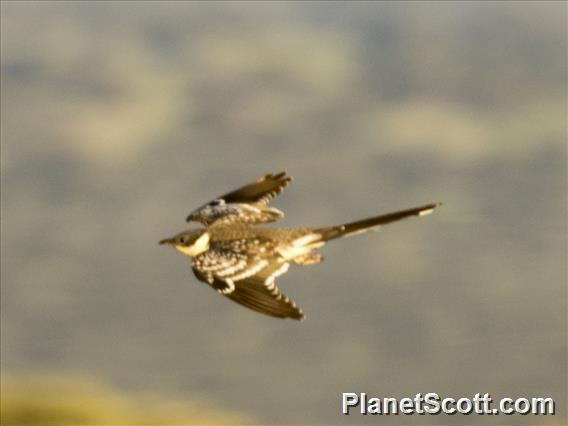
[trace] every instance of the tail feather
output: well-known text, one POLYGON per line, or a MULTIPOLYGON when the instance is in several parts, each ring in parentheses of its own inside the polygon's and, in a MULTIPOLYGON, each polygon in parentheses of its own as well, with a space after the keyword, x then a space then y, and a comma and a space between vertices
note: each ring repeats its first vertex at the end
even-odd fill
POLYGON ((322 236, 321 240, 326 241, 346 236, 354 235, 360 233, 365 232, 374 228, 409 217, 416 216, 421 216, 429 214, 436 208, 442 205, 442 203, 432 203, 423 206, 400 211, 361 220, 345 224, 335 226, 316 229, 314 231, 322 236))

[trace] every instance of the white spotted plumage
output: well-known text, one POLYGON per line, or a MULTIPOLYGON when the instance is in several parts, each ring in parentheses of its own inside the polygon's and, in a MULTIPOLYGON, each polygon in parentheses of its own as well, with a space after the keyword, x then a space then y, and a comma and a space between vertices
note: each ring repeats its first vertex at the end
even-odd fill
POLYGON ((254 263, 249 263, 249 268, 245 269, 241 272, 231 277, 234 281, 238 281, 252 276, 256 274, 269 264, 267 260, 259 260, 254 263))
POLYGON ((172 245, 183 254, 192 257, 192 268, 198 279, 208 284, 222 295, 248 308, 276 317, 302 319, 304 314, 298 306, 279 290, 275 282, 276 278, 287 272, 291 263, 306 265, 318 264, 323 258, 317 250, 330 240, 362 233, 411 216, 423 216, 429 214, 441 204, 434 203, 334 226, 315 228, 266 228, 253 226, 275 221, 283 217, 283 212, 267 205, 287 186, 291 178, 284 172, 264 176, 231 192, 218 197, 194 210, 186 220, 201 223, 205 227, 184 232, 161 242, 172 245))

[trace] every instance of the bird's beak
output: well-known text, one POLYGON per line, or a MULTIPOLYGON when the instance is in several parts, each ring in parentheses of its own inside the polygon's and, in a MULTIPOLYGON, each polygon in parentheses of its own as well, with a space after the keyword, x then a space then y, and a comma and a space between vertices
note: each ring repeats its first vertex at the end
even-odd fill
POLYGON ((166 238, 168 239, 164 239, 159 242, 160 245, 167 244, 173 244, 173 238, 166 238))

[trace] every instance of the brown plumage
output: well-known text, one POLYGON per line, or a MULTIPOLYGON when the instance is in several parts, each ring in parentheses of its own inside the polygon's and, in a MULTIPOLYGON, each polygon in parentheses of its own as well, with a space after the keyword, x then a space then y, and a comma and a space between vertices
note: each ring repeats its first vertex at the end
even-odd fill
POLYGON ((292 228, 267 228, 254 225, 272 221, 275 217, 267 213, 267 204, 282 191, 291 178, 283 172, 276 174, 268 174, 245 186, 216 199, 223 201, 213 204, 209 203, 196 210, 188 219, 201 221, 206 227, 186 231, 160 242, 172 246, 185 255, 192 257, 192 269, 197 278, 228 298, 248 308, 274 317, 300 319, 304 317, 302 310, 279 290, 275 283, 275 279, 286 272, 291 264, 308 265, 318 263, 324 258, 316 251, 328 241, 361 233, 404 218, 429 214, 441 203, 434 203, 335 226, 292 228))

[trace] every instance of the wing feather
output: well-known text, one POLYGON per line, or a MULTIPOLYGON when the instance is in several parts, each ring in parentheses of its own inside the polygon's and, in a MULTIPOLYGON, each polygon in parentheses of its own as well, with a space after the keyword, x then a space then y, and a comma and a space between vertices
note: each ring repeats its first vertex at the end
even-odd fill
POLYGON ((281 193, 291 180, 291 177, 286 174, 286 171, 274 174, 267 174, 248 184, 238 189, 228 193, 217 198, 224 199, 226 203, 243 203, 267 205, 272 199, 281 193))
POLYGON ((243 280, 236 285, 235 291, 227 295, 228 298, 242 305, 261 313, 272 316, 282 318, 291 318, 299 320, 303 319, 304 315, 301 309, 291 300, 286 296, 275 286, 276 294, 269 290, 264 285, 260 286, 247 280, 243 280))
POLYGON ((228 260, 235 255, 222 250, 211 250, 193 259, 193 271, 198 279, 208 284, 219 293, 233 301, 255 311, 271 316, 281 318, 291 318, 299 320, 305 318, 302 310, 275 285, 275 278, 283 274, 288 270, 289 264, 278 258, 261 258, 254 256, 247 258, 247 263, 243 264, 243 257, 239 256, 238 262, 228 260), (211 267, 215 262, 225 265, 224 267, 211 267))
POLYGON ((222 195, 193 211, 187 218, 187 222, 199 222, 207 226, 214 224, 222 224, 243 223, 252 224, 269 223, 278 220, 284 216, 282 212, 275 208, 267 206, 271 200, 283 191, 292 178, 284 172, 272 174, 267 174, 248 184, 226 194, 222 195))

